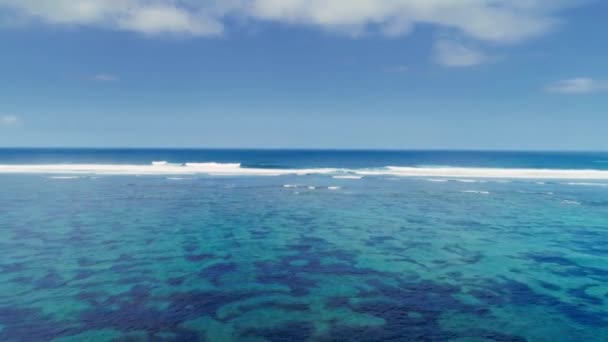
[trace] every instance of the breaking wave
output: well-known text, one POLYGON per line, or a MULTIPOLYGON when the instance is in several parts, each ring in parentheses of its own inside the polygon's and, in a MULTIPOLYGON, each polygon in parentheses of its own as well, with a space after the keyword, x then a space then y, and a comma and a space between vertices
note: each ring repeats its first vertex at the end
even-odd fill
POLYGON ((292 175, 328 175, 338 179, 359 179, 366 176, 415 177, 423 177, 428 180, 440 182, 446 179, 455 180, 462 182, 482 182, 486 179, 535 179, 594 180, 608 180, 608 170, 578 170, 544 169, 479 168, 447 167, 408 167, 390 166, 379 168, 348 169, 340 168, 315 168, 287 169, 244 167, 239 163, 218 163, 214 162, 174 164, 164 161, 155 161, 147 165, 103 164, 46 164, 0 165, 0 173, 28 174, 67 175, 154 175, 177 176, 201 174, 215 176, 269 176, 292 175))

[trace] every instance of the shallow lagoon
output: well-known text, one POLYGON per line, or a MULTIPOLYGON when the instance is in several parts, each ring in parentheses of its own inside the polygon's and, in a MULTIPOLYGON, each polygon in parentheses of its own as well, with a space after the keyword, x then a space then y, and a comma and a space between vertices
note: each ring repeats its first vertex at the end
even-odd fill
POLYGON ((499 341, 597 341, 608 340, 608 188, 600 185, 571 185, 558 181, 433 181, 412 178, 366 177, 362 179, 334 179, 329 176, 225 177, 120 176, 56 178, 40 175, 1 175, 0 180, 0 341, 166 340, 253 341, 345 340, 356 341, 406 340, 499 341))

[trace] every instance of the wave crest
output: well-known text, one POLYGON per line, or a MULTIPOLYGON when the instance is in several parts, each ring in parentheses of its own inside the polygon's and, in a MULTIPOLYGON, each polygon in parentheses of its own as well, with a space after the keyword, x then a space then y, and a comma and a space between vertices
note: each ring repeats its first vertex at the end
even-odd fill
POLYGON ((86 174, 125 175, 186 175, 203 174, 215 176, 269 176, 292 175, 329 175, 339 179, 353 179, 368 176, 412 177, 422 177, 436 181, 451 179, 463 182, 483 182, 483 179, 538 179, 591 180, 608 180, 608 170, 571 170, 549 169, 520 169, 498 168, 420 167, 410 167, 388 166, 384 168, 368 169, 313 168, 295 169, 256 168, 242 167, 241 163, 191 162, 183 164, 174 164, 164 161, 156 161, 147 165, 99 164, 52 164, 38 165, 34 164, 18 165, 0 165, 0 173, 27 174, 58 174, 63 175, 86 174))

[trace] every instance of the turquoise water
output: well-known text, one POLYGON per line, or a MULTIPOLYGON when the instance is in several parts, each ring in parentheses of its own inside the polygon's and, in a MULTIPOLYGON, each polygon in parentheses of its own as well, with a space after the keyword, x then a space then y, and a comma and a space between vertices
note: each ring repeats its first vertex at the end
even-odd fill
POLYGON ((0 341, 172 341, 176 340, 243 341, 608 341, 608 186, 597 182, 478 180, 434 180, 388 177, 367 177, 360 179, 335 179, 324 175, 259 177, 80 176, 76 178, 13 174, 0 176, 0 341))

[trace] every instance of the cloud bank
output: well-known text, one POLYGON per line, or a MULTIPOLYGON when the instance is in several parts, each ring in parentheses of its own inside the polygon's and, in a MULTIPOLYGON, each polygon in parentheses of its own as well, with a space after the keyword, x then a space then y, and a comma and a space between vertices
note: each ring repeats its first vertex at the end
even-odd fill
POLYGON ((441 38, 434 43, 434 62, 447 67, 465 67, 488 62, 488 57, 478 46, 517 43, 546 34, 560 24, 560 11, 581 4, 586 0, 0 0, 0 21, 68 26, 84 26, 139 33, 148 36, 171 35, 201 37, 222 35, 227 29, 227 22, 237 20, 241 23, 250 24, 265 22, 312 27, 355 37, 368 34, 376 34, 392 37, 405 36, 420 25, 430 26, 441 33, 448 32, 457 40, 449 41, 441 38), (475 42, 477 47, 465 46, 460 41, 475 42))
POLYGON ((574 1, 555 0, 336 0, 114 0, 0 0, 0 8, 12 16, 27 21, 37 21, 49 24, 94 26, 103 28, 130 31, 151 35, 164 34, 180 34, 196 36, 218 35, 224 31, 226 19, 230 17, 256 21, 269 21, 287 24, 314 26, 329 30, 352 33, 379 32, 384 35, 397 36, 409 33, 418 24, 428 24, 455 31, 474 39, 493 42, 517 42, 543 34, 552 29, 559 21, 558 12, 574 1))
POLYGON ((584 94, 608 91, 608 80, 599 80, 590 78, 582 77, 562 80, 550 84, 546 87, 547 91, 555 93, 564 94, 584 94))
POLYGON ((445 40, 440 40, 435 43, 434 52, 434 59, 437 63, 447 67, 466 67, 481 64, 489 60, 485 53, 475 48, 467 46, 460 42, 445 40))
POLYGON ((18 117, 14 115, 0 115, 0 126, 11 126, 19 124, 20 121, 18 117))
POLYGON ((189 1, 157 0, 0 0, 0 8, 4 12, 4 17, 11 17, 13 22, 38 22, 49 24, 72 26, 89 26, 115 30, 130 31, 148 35, 173 34, 200 36, 217 34, 222 32, 222 24, 203 8, 202 2, 192 1, 193 6, 186 6, 189 1))

